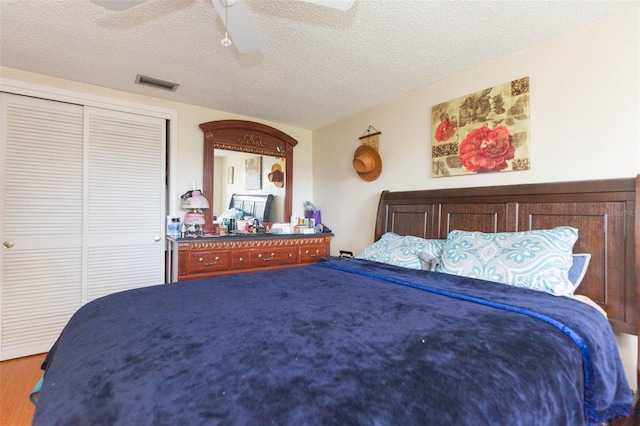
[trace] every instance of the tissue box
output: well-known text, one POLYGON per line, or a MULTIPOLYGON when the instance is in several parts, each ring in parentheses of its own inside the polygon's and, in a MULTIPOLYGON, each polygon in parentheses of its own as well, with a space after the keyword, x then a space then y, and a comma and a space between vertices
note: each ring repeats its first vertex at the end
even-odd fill
POLYGON ((293 233, 293 229, 290 223, 275 223, 271 225, 271 230, 270 228, 271 233, 284 234, 289 234, 293 233))

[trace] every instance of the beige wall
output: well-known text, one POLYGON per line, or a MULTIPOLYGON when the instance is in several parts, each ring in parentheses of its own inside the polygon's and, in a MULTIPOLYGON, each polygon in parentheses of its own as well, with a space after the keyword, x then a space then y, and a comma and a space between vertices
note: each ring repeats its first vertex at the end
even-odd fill
MULTIPOLYGON (((384 190, 406 190, 598 179, 636 176, 640 171, 640 65, 639 9, 635 8, 599 23, 466 71, 313 132, 314 193, 316 205, 322 209, 323 220, 336 234, 331 246, 334 254, 343 249, 358 253, 373 242, 375 213, 380 193, 384 190), (430 113, 433 105, 525 76, 530 76, 530 136, 531 170, 525 171, 435 178, 431 177, 430 113), (383 167, 381 177, 371 183, 358 178, 351 164, 360 137, 370 124, 381 131, 380 146, 383 167)), ((624 335, 618 338, 628 376, 635 389, 636 337, 624 335)))

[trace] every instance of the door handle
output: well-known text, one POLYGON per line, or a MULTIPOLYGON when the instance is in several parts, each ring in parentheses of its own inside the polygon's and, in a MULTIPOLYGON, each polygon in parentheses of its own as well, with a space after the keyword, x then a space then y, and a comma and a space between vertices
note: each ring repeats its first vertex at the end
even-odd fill
POLYGON ((14 245, 15 244, 11 241, 4 241, 3 243, 3 247, 6 247, 4 248, 9 249, 13 247, 14 245))

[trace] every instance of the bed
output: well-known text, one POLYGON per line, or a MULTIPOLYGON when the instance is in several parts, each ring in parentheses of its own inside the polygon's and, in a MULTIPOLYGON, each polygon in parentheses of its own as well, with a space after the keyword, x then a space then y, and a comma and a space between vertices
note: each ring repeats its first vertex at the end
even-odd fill
POLYGON ((109 295, 83 306, 69 322, 43 363, 45 374, 33 421, 35 425, 64 424, 457 424, 559 425, 594 424, 625 416, 632 411, 632 396, 621 364, 612 330, 637 333, 636 278, 637 178, 595 181, 430 191, 382 192, 378 208, 374 243, 355 258, 328 258, 313 265, 154 286, 109 295), (571 236, 575 230, 580 233, 568 256, 586 253, 592 257, 576 293, 589 297, 600 309, 574 298, 468 276, 427 270, 424 253, 440 245, 443 268, 469 235, 503 239, 505 235, 546 236, 548 231, 571 236), (401 255, 384 262, 383 258, 394 246, 401 255))
POLYGON ((248 194, 233 194, 230 200, 229 206, 229 210, 237 210, 239 215, 232 218, 240 218, 240 212, 242 212, 242 217, 256 218, 263 222, 273 222, 273 202, 274 198, 273 194, 256 195, 248 194))

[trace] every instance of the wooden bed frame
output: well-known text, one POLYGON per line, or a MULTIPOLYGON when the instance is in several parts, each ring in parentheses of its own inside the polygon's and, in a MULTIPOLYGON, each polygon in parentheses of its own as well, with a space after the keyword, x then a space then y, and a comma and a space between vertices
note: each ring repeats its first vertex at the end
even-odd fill
POLYGON ((273 213, 272 209, 272 205, 274 198, 273 194, 257 195, 251 195, 233 194, 230 201, 229 208, 236 208, 245 212, 245 215, 257 218, 264 222, 273 222, 272 217, 273 213))
MULTIPOLYGON (((380 198, 376 221, 375 236, 376 242, 385 231, 431 239, 445 239, 449 231, 456 229, 486 232, 504 232, 551 228, 564 225, 579 228, 579 238, 574 248, 574 253, 591 253, 591 259, 587 273, 576 293, 588 296, 605 309, 614 331, 638 335, 640 290, 635 270, 640 270, 640 201, 636 195, 640 190, 640 176, 636 178, 452 189, 394 192, 384 191, 380 198)), ((640 384, 640 362, 636 373, 640 384)))

